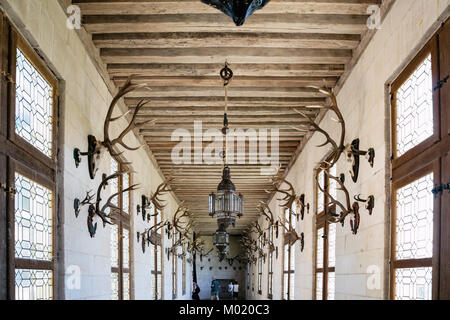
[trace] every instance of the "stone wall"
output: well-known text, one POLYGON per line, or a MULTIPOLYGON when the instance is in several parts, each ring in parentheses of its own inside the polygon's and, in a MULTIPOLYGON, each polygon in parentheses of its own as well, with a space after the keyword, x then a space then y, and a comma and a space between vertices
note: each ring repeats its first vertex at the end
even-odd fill
MULTIPOLYGON (((72 290, 65 286, 65 299, 111 299, 111 266, 110 227, 103 228, 100 221, 95 239, 90 239, 86 225, 86 212, 85 208, 78 218, 74 217, 73 202, 76 197, 84 197, 86 191, 96 189, 103 173, 110 173, 110 154, 103 154, 96 180, 90 180, 85 158, 77 170, 72 157, 74 147, 87 150, 87 135, 92 134, 101 139, 103 135, 103 123, 106 112, 112 97, 76 32, 66 27, 66 14, 57 0, 1 0, 0 5, 10 19, 34 48, 38 49, 46 62, 64 85, 65 89, 62 93, 65 133, 64 156, 64 193, 65 211, 58 214, 64 215, 64 252, 65 270, 70 266, 79 266, 81 270, 81 288, 72 290)), ((132 195, 131 216, 131 234, 132 244, 131 248, 134 295, 136 299, 151 299, 150 249, 143 254, 135 232, 144 230, 148 225, 143 222, 142 217, 136 215, 136 207, 142 193, 148 195, 163 181, 161 175, 150 159, 148 152, 144 149, 134 152, 124 152, 124 158, 133 164, 133 183, 141 183, 141 189, 132 195)), ((163 258, 164 282, 164 299, 172 299, 171 261, 163 258)), ((172 195, 166 195, 167 205, 164 211, 164 217, 170 218, 177 208, 177 201, 172 195)), ((189 285, 185 296, 181 296, 181 259, 178 259, 178 295, 180 299, 190 296, 189 285)), ((112 126, 111 132, 120 132, 128 123, 123 119, 112 126)), ((142 143, 132 134, 126 137, 126 144, 136 146, 142 143)), ((187 264, 187 285, 191 282, 191 265, 187 264)), ((165 237, 164 245, 169 247, 172 242, 165 237)), ((118 109, 115 115, 120 115, 118 109)))
MULTIPOLYGON (((337 226, 336 260, 336 299, 382 299, 387 297, 388 283, 387 278, 388 274, 389 218, 389 211, 386 187, 390 173, 386 169, 390 153, 386 148, 386 143, 389 139, 390 122, 386 120, 389 114, 386 105, 386 86, 405 66, 437 29, 442 21, 449 13, 450 0, 397 0, 353 70, 338 95, 338 103, 345 119, 347 128, 346 143, 350 143, 354 138, 360 138, 362 149, 374 148, 376 152, 375 168, 371 168, 365 160, 361 164, 360 177, 356 184, 351 181, 349 174, 350 166, 345 159, 341 159, 337 166, 337 173, 345 173, 348 181, 346 185, 351 194, 374 195, 376 199, 374 214, 370 217, 364 207, 361 211, 361 225, 357 235, 352 235, 348 220, 344 228, 337 226), (374 288, 366 284, 374 276, 379 278, 379 285, 374 288), (376 269, 380 273, 372 273, 376 269)), ((305 220, 297 225, 297 232, 305 233, 305 250, 301 253, 296 243, 295 299, 313 299, 315 213, 312 209, 310 214, 305 216, 305 220)), ((315 209, 314 180, 314 171, 318 163, 326 157, 326 148, 317 148, 323 141, 323 136, 315 134, 307 144, 289 172, 287 179, 293 183, 298 194, 305 193, 307 202, 315 209)), ((282 261, 281 257, 275 263, 276 276, 280 278, 274 280, 274 299, 281 299, 281 274, 282 261)), ((339 126, 327 115, 320 124, 333 136, 338 136, 340 132, 339 126)), ((263 278, 263 295, 258 295, 250 291, 249 299, 266 299, 267 266, 263 278)), ((277 242, 280 251, 282 246, 280 237, 277 242)), ((274 199, 271 203, 272 209, 277 206, 274 199)), ((251 281, 256 281, 257 271, 251 281)), ((277 209, 279 215, 282 211, 277 209)))

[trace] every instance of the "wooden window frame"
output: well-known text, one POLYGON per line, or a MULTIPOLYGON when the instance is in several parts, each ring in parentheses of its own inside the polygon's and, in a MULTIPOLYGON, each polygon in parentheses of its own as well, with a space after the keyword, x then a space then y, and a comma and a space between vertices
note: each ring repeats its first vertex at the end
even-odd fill
POLYGON ((64 219, 60 216, 64 212, 63 205, 63 175, 58 172, 58 163, 63 162, 62 133, 63 126, 59 123, 59 116, 62 111, 59 101, 59 81, 46 64, 14 27, 3 12, 1 12, 0 23, 0 55, 2 76, 0 82, 1 97, 0 132, 0 182, 13 191, 15 184, 15 174, 17 173, 46 188, 52 192, 52 261, 16 258, 15 253, 15 192, 4 193, 2 189, 0 200, 7 205, 0 209, 1 224, 4 231, 6 248, 0 250, 2 263, 0 277, 6 280, 5 286, 0 289, 0 296, 5 299, 15 300, 15 268, 35 270, 52 270, 52 299, 56 300, 64 298, 64 283, 58 275, 63 268, 63 263, 60 259, 62 247, 62 235, 61 224, 64 219), (53 89, 52 96, 52 153, 49 157, 15 133, 16 95, 16 57, 18 48, 28 60, 53 89))
MULTIPOLYGON (((163 264, 163 253, 162 246, 156 245, 152 245, 154 252, 153 257, 154 261, 153 262, 153 269, 151 269, 151 275, 154 279, 155 283, 155 287, 152 293, 154 298, 153 300, 163 300, 163 294, 164 288, 162 284, 163 280, 163 274, 162 270, 163 264), (161 279, 161 292, 158 292, 158 288, 159 284, 158 279, 159 275, 161 279), (158 269, 159 261, 161 264, 161 270, 158 269), (158 246, 160 251, 158 256, 158 246), (159 296, 162 298, 158 299, 158 297, 159 296)), ((153 219, 153 226, 157 224, 159 219, 162 221, 163 219, 163 212, 155 208, 154 204, 150 204, 154 211, 155 210, 157 214, 153 215, 152 219, 153 219)))
MULTIPOLYGON (((257 291, 259 295, 262 295, 262 287, 263 269, 263 257, 262 257, 258 255, 258 291, 257 291)), ((261 251, 263 247, 263 241, 262 236, 259 236, 258 239, 258 246, 261 251)))
POLYGON ((446 179, 450 179, 449 153, 450 147, 450 136, 449 87, 446 83, 439 89, 433 90, 433 110, 434 134, 429 138, 399 157, 396 151, 397 144, 396 137, 396 92, 424 60, 431 53, 432 65, 432 73, 433 89, 441 79, 447 75, 450 69, 448 40, 450 31, 450 20, 448 20, 418 53, 396 79, 391 83, 391 141, 392 157, 391 168, 392 172, 391 193, 391 230, 389 278, 389 296, 391 300, 395 299, 395 269, 403 268, 432 267, 432 299, 450 299, 448 274, 444 260, 450 256, 450 249, 448 245, 450 218, 442 212, 449 208, 448 203, 449 197, 445 191, 434 199, 433 228, 433 258, 401 260, 396 260, 396 202, 397 190, 431 173, 434 175, 434 185, 448 183, 446 179), (447 39, 440 41, 441 35, 447 39))
MULTIPOLYGON (((273 254, 274 253, 269 250, 268 257, 268 287, 267 292, 268 290, 268 299, 272 300, 273 298, 273 254)), ((274 242, 274 227, 272 224, 269 228, 268 232, 269 236, 269 242, 272 243, 274 242)))
MULTIPOLYGON (((124 198, 121 192, 118 197, 118 204, 119 210, 111 210, 111 215, 114 220, 113 224, 118 226, 118 267, 111 267, 111 273, 117 273, 119 281, 118 288, 118 300, 124 300, 125 293, 124 292, 124 274, 129 274, 129 291, 128 295, 130 300, 134 298, 133 290, 132 257, 132 243, 131 216, 130 212, 126 213, 124 211, 124 198), (128 230, 129 240, 129 247, 128 268, 124 267, 123 245, 124 233, 124 229, 128 230)), ((124 190, 123 179, 123 175, 121 175, 117 178, 118 192, 124 190)), ((118 171, 124 171, 128 169, 125 165, 124 167, 118 159, 112 159, 117 162, 118 171)), ((132 202, 131 191, 128 197, 129 204, 128 205, 128 212, 132 207, 132 202)), ((128 182, 131 187, 132 184, 132 175, 128 173, 128 182)))
MULTIPOLYGON (((172 253, 172 298, 173 300, 177 299, 178 288, 177 281, 178 261, 178 257, 177 253, 178 247, 177 247, 175 252, 172 253)), ((172 247, 173 249, 177 241, 177 236, 176 238, 177 233, 174 233, 172 237, 172 247)))
MULTIPOLYGON (((291 260, 295 253, 295 247, 290 245, 286 241, 286 231, 283 227, 283 256, 282 265, 283 263, 282 270, 282 295, 283 295, 282 299, 285 300, 285 289, 288 299, 286 300, 292 300, 292 292, 293 288, 291 288, 291 277, 295 277, 295 267, 291 270, 291 260), (286 270, 285 261, 285 250, 288 245, 288 267, 286 270), (284 288, 284 277, 286 274, 288 275, 287 288, 284 288)), ((293 212, 288 208, 283 213, 284 217, 286 217, 286 212, 289 211, 289 218, 288 220, 289 228, 293 226, 293 219, 295 219, 293 212)))
MULTIPOLYGON (((335 266, 331 267, 328 266, 329 260, 329 241, 328 237, 330 224, 326 218, 328 210, 335 210, 335 206, 330 207, 328 197, 323 193, 323 210, 319 212, 319 195, 320 191, 316 182, 315 184, 315 196, 317 200, 315 209, 316 213, 316 223, 314 239, 315 239, 315 247, 314 272, 313 299, 317 301, 317 277, 318 273, 322 273, 322 300, 328 300, 328 274, 335 272, 335 266), (319 241, 323 241, 323 247, 322 268, 317 267, 318 256, 317 255, 317 250, 319 241), (323 239, 318 239, 318 231, 323 228, 323 239)), ((328 175, 324 174, 324 189, 328 191, 330 184, 330 180, 328 175)), ((315 173, 317 178, 324 169, 322 168, 318 168, 315 173)))
POLYGON ((182 248, 183 252, 182 261, 182 295, 184 296, 186 295, 187 287, 187 270, 186 253, 187 255, 186 248, 186 244, 183 244, 182 248))

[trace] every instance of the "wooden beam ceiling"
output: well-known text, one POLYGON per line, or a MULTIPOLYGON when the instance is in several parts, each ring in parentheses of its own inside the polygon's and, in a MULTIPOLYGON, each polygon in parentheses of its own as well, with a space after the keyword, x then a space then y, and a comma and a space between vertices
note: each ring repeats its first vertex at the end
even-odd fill
MULTIPOLYGON (((166 175, 172 174, 176 179, 173 188, 178 198, 185 201, 195 215, 195 226, 198 231, 208 234, 217 230, 216 222, 207 215, 208 194, 216 189, 221 177, 222 166, 190 163, 175 165, 171 158, 171 150, 178 143, 172 140, 172 131, 183 127, 193 133, 194 121, 202 121, 203 129, 221 129, 224 106, 224 90, 218 74, 226 59, 230 64, 235 76, 229 88, 229 119, 231 128, 250 129, 279 129, 280 166, 284 171, 295 158, 306 135, 293 129, 306 123, 292 108, 300 108, 312 118, 318 117, 326 101, 324 96, 308 86, 336 86, 362 51, 361 40, 367 33, 366 22, 368 18, 367 8, 372 5, 382 5, 382 0, 272 0, 266 7, 252 15, 242 27, 236 27, 229 17, 199 1, 182 0, 73 0, 73 4, 80 6, 83 17, 83 26, 93 39, 89 46, 95 45, 97 51, 95 55, 104 64, 112 83, 117 87, 121 86, 129 75, 134 74, 137 83, 145 83, 151 88, 134 91, 124 99, 125 105, 132 110, 140 100, 149 98, 149 102, 139 115, 139 120, 155 119, 157 124, 141 128, 140 133, 148 145, 162 172, 166 175)), ((245 198, 245 215, 230 232, 237 235, 257 217, 256 204, 270 198, 264 190, 270 187, 268 176, 260 174, 268 165, 246 163, 231 165, 232 181, 245 198)), ((200 137, 192 137, 192 148, 199 141, 200 137)), ((248 152, 243 158, 249 160, 248 152)))

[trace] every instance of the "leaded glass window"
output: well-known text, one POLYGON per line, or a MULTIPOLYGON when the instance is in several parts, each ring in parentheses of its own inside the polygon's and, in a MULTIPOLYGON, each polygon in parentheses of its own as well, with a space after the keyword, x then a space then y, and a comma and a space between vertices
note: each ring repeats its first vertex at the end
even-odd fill
POLYGON ((52 157, 53 151, 53 88, 44 78, 34 65, 24 54, 20 49, 17 49, 16 58, 16 103, 15 130, 16 134, 32 145, 48 157, 52 157))
MULTIPOLYGON (((295 271, 295 247, 288 244, 290 243, 284 243, 284 247, 283 276, 283 298, 286 300, 294 300, 294 293, 295 271)), ((293 214, 296 208, 294 206, 291 211, 289 208, 285 209, 284 214, 286 222, 290 227, 295 228, 295 218, 293 214)))
POLYGON ((15 269, 15 300, 53 300, 53 274, 52 270, 41 270, 19 269, 15 269))
MULTIPOLYGON (((130 181, 130 177, 127 173, 109 182, 110 194, 120 194, 112 200, 113 204, 117 206, 119 210, 114 210, 113 214, 115 219, 115 224, 111 226, 111 271, 112 275, 111 277, 112 299, 123 300, 129 300, 131 295, 130 289, 131 283, 130 248, 130 217, 128 213, 130 206, 129 202, 130 198, 128 192, 124 193, 119 192, 129 187, 130 181)), ((116 160, 111 158, 110 167, 110 174, 117 172, 127 170, 116 160)))
POLYGON ((396 259, 415 259, 432 257, 433 243, 433 213, 434 209, 432 189, 434 184, 433 179, 433 173, 428 175, 398 190, 397 189, 396 222, 396 259))
POLYGON ((395 294, 395 300, 432 300, 432 267, 424 267, 422 268, 414 268, 396 269, 395 274, 395 285, 396 289, 395 294))
POLYGON ((417 68, 396 92, 396 124, 397 156, 401 156, 433 135, 434 131, 433 120, 433 86, 431 53, 417 68))
POLYGON ((395 238, 394 267, 394 298, 401 300, 427 300, 432 299, 432 267, 433 247, 433 227, 434 205, 434 197, 431 191, 434 185, 434 174, 430 173, 396 190, 395 238))
POLYGON ((336 167, 328 169, 320 169, 317 173, 317 179, 319 183, 316 187, 317 198, 316 215, 316 250, 315 273, 315 292, 314 297, 318 300, 326 300, 334 299, 335 291, 335 271, 336 257, 335 253, 336 247, 336 224, 330 224, 326 218, 329 211, 334 209, 330 204, 330 198, 319 190, 319 185, 333 197, 336 198, 337 192, 337 183, 326 174, 324 170, 328 170, 329 175, 336 176, 336 167))
POLYGON ((53 257, 52 254, 52 230, 53 224, 52 217, 53 213, 52 192, 45 187, 33 181, 18 173, 15 173, 15 188, 17 192, 15 199, 15 254, 16 258, 46 261, 51 261, 53 257))

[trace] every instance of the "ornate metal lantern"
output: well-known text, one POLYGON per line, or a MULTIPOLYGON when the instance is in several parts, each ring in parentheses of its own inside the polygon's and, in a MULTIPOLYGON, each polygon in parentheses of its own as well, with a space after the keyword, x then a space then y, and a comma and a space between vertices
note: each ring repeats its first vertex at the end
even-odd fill
POLYGON ((225 226, 225 230, 230 225, 235 226, 236 216, 239 217, 243 216, 244 206, 244 199, 242 194, 236 194, 235 186, 234 185, 230 178, 230 168, 226 165, 223 170, 222 180, 219 184, 217 190, 217 195, 212 192, 209 196, 209 215, 217 218, 219 226, 222 224, 225 226))
MULTIPOLYGON (((222 155, 224 163, 224 167, 222 176, 222 180, 217 187, 217 194, 211 193, 209 196, 209 215, 212 217, 217 217, 219 228, 221 230, 226 231, 227 227, 231 225, 235 226, 236 217, 242 217, 244 210, 244 200, 242 194, 236 194, 235 185, 232 183, 231 178, 230 169, 227 163, 227 158, 224 144, 222 155)), ((227 63, 225 63, 225 67, 220 71, 220 75, 224 82, 225 92, 225 108, 222 132, 224 136, 224 141, 226 141, 226 136, 229 131, 227 113, 228 90, 227 89, 230 82, 233 76, 233 71, 229 68, 227 63)))
POLYGON ((246 18, 252 14, 255 11, 263 8, 270 0, 200 0, 204 3, 214 7, 232 18, 236 26, 241 26, 245 22, 246 18))
POLYGON ((218 251, 219 259, 221 261, 226 257, 229 251, 229 234, 224 230, 219 230, 221 229, 217 230, 213 237, 213 242, 216 247, 218 251))

